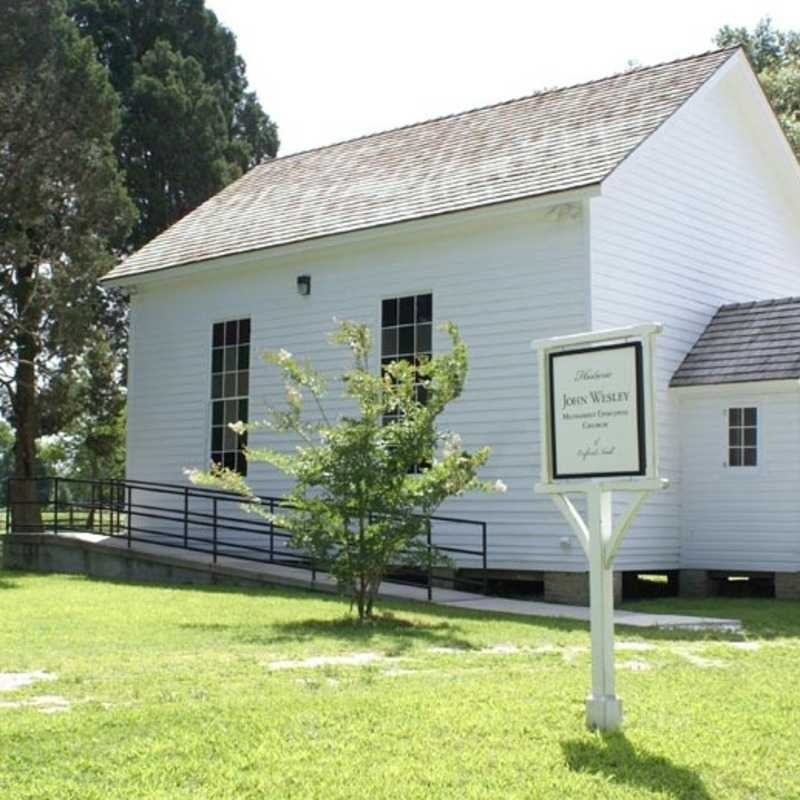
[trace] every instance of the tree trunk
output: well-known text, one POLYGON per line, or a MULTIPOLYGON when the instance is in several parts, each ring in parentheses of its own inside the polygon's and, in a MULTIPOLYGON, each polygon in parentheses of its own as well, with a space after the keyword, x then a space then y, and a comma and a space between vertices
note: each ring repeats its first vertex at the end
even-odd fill
POLYGON ((21 532, 43 530, 41 508, 36 484, 35 444, 38 433, 38 412, 36 390, 35 360, 38 355, 38 346, 34 333, 39 327, 38 314, 35 309, 33 299, 33 284, 34 268, 30 266, 17 270, 16 296, 17 318, 20 322, 16 338, 17 350, 17 362, 15 372, 15 387, 13 407, 16 438, 14 448, 14 472, 11 483, 10 499, 14 529, 21 532))
POLYGON ((371 577, 368 587, 368 594, 366 606, 366 616, 371 619, 374 615, 374 604, 379 591, 383 573, 371 577))

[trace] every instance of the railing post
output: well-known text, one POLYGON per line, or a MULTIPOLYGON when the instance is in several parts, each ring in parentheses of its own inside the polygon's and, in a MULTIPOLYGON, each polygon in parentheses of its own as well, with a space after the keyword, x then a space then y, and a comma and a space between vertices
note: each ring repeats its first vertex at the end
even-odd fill
POLYGON ((428 601, 432 601, 432 527, 430 517, 427 520, 427 540, 428 562, 427 589, 427 597, 428 601))
POLYGON ((59 480, 57 476, 54 479, 54 534, 58 536, 59 528, 59 480))
POLYGON ((184 523, 183 528, 184 548, 188 549, 188 526, 189 504, 189 492, 188 487, 184 487, 184 523))
POLYGON ((212 560, 215 565, 217 562, 217 537, 218 533, 217 528, 217 510, 218 500, 215 496, 213 499, 213 517, 212 540, 212 551, 213 555, 212 560))
POLYGON ((129 485, 127 488, 127 522, 126 526, 127 530, 127 547, 130 549, 132 545, 132 498, 133 486, 129 485))
POLYGON ((117 487, 116 499, 117 507, 117 534, 121 533, 122 525, 122 517, 124 510, 125 488, 124 484, 122 480, 117 480, 117 487))
POLYGON ((488 592, 487 557, 487 524, 484 520, 481 524, 482 526, 482 555, 483 577, 483 594, 487 596, 488 592))
POLYGON ((274 498, 270 497, 269 503, 270 505, 270 563, 274 563, 274 517, 273 519, 274 511, 274 498))
POLYGON ((112 535, 115 535, 119 533, 120 519, 120 483, 118 480, 114 480, 112 484, 114 490, 113 493, 113 508, 112 521, 113 519, 112 535))

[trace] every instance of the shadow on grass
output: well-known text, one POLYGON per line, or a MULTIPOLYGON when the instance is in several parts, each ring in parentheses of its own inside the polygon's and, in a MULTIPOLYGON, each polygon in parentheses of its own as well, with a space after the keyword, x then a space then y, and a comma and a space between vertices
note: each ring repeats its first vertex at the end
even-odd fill
POLYGON ((277 623, 268 626, 189 623, 180 625, 181 629, 225 633, 241 644, 272 645, 289 642, 296 643, 313 640, 323 637, 330 638, 356 647, 370 645, 379 639, 382 647, 388 647, 392 656, 406 651, 416 643, 469 650, 476 646, 463 636, 458 626, 445 621, 428 623, 395 618, 392 614, 387 614, 361 624, 354 616, 334 619, 314 619, 277 623))
MULTIPOLYGON (((739 619, 743 623, 744 631, 641 628, 621 625, 617 627, 618 638, 634 637, 654 641, 740 641, 744 638, 768 639, 800 637, 800 601, 757 598, 710 598, 699 600, 679 598, 664 598, 623 604, 625 610, 634 611, 696 615, 739 619)), ((379 601, 379 610, 390 615, 404 613, 424 614, 428 620, 441 620, 451 623, 458 620, 509 621, 554 631, 588 630, 588 622, 543 616, 526 616, 428 604, 422 601, 410 601, 386 598, 379 601)), ((70 580, 166 589, 181 592, 200 592, 206 594, 240 594, 297 600, 312 599, 316 602, 335 604, 340 607, 348 601, 340 595, 284 586, 243 587, 228 585, 177 584, 109 579, 83 575, 60 575, 70 580)), ((308 624, 331 625, 335 623, 310 620, 308 624)), ((341 625, 351 624, 352 620, 338 618, 341 625)), ((368 631, 363 629, 359 637, 368 637, 368 631)), ((329 636, 343 635, 329 629, 329 636)), ((295 636, 303 636, 300 629, 295 636)), ((286 632, 287 639, 292 637, 286 632)))
POLYGON ((623 783, 670 795, 678 800, 710 800, 710 796, 701 778, 690 768, 673 764, 669 759, 633 747, 623 733, 606 734, 595 741, 576 740, 562 743, 562 748, 569 768, 573 771, 604 776, 619 784, 623 783))

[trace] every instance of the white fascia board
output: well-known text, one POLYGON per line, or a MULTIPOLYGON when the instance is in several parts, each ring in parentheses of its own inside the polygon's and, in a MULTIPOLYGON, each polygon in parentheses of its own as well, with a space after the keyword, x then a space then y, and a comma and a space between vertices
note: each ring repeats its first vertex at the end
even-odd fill
POLYGON ((585 344, 589 345, 600 342, 622 341, 633 338, 640 338, 648 335, 662 333, 663 325, 658 322, 653 322, 617 328, 567 335, 531 341, 531 346, 533 350, 552 349, 557 349, 585 344))
POLYGON ((796 210, 800 212, 800 163, 758 77, 744 53, 739 52, 735 63, 741 74, 740 84, 742 103, 742 113, 746 115, 752 126, 760 129, 756 133, 756 144, 774 168, 796 210), (760 109, 758 114, 752 114, 754 108, 760 109))
POLYGON ((267 261, 320 252, 332 248, 343 247, 405 234, 411 234, 496 218, 528 213, 554 206, 570 203, 578 203, 601 194, 601 185, 597 183, 584 187, 534 197, 515 200, 418 219, 386 224, 358 231, 339 233, 303 241, 249 251, 187 264, 183 264, 101 280, 104 285, 127 289, 169 281, 186 279, 191 276, 229 268, 263 264, 267 261))
POLYGON ((719 396, 739 395, 744 394, 793 393, 800 392, 800 379, 794 378, 790 379, 741 381, 712 384, 701 384, 686 386, 669 387, 669 392, 678 397, 719 396))
POLYGON ((700 101, 707 95, 715 90, 720 82, 729 79, 738 81, 738 96, 736 102, 741 105, 740 111, 747 118, 755 137, 756 145, 774 166, 776 174, 783 183, 788 196, 798 213, 800 213, 800 164, 765 92, 744 51, 740 50, 734 53, 677 109, 651 134, 643 141, 605 177, 604 182, 617 173, 628 168, 628 163, 640 157, 640 153, 651 139, 668 133, 685 108, 700 101))
POLYGON ((687 106, 698 101, 707 94, 736 67, 740 59, 747 60, 742 51, 733 54, 690 96, 661 123, 657 128, 637 145, 618 163, 612 169, 603 179, 602 184, 616 174, 627 169, 629 162, 638 159, 642 150, 646 150, 647 144, 653 139, 663 135, 675 124, 675 120, 687 106))

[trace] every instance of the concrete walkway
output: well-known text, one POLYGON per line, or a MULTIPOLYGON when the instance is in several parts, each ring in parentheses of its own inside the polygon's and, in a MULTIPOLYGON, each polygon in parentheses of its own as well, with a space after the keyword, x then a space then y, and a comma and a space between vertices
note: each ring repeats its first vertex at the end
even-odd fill
MULTIPOLYGON (((48 534, 14 536, 20 539, 35 539, 42 543, 63 545, 72 550, 77 548, 98 554, 170 566, 179 570, 200 573, 211 581, 222 578, 227 582, 259 583, 299 587, 328 592, 336 592, 335 580, 326 573, 317 572, 313 581, 310 571, 281 565, 257 563, 220 555, 214 564, 209 554, 135 541, 129 549, 125 538, 85 533, 48 534)), ((589 621, 589 611, 586 607, 493 597, 442 588, 434 588, 432 601, 435 605, 525 616, 589 621)), ((615 610, 615 625, 663 628, 737 630, 741 627, 740 620, 671 614, 656 614, 615 610)), ((427 588, 384 581, 381 586, 380 597, 427 602, 427 588)), ((57 563, 52 563, 51 571, 60 571, 57 563)), ((115 576, 106 569, 104 573, 108 578, 115 576)))

